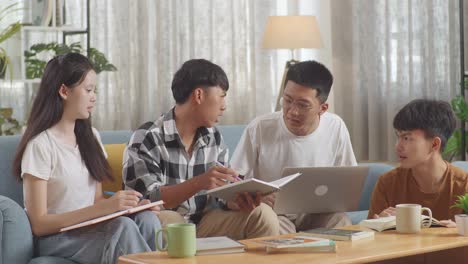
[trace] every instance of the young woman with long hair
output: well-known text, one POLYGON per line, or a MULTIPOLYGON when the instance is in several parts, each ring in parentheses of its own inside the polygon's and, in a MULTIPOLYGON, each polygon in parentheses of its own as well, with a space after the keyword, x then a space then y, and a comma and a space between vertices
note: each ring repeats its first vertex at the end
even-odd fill
POLYGON ((155 229, 160 228, 160 223, 156 213, 160 208, 156 207, 129 217, 120 217, 101 223, 65 232, 58 233, 61 228, 150 202, 146 200, 140 200, 141 194, 132 190, 120 191, 109 199, 103 197, 101 181, 113 179, 98 132, 91 126, 90 114, 96 103, 96 74, 87 58, 77 53, 70 53, 56 57, 48 62, 36 97, 32 107, 26 130, 19 144, 13 164, 14 174, 23 184, 25 206, 35 238, 36 253, 40 256, 57 256, 67 258, 79 263, 116 263, 119 255, 155 250, 155 229))

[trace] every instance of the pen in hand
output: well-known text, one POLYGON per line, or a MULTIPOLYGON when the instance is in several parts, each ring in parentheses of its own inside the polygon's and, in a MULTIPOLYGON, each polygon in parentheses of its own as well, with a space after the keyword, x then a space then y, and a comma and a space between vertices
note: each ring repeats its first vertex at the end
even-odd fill
MULTIPOLYGON (((226 166, 225 166, 221 163, 218 161, 216 161, 216 165, 219 166, 226 168, 226 166)), ((236 180, 237 181, 241 181, 242 179, 238 176, 234 176, 234 177, 236 180)))
MULTIPOLYGON (((103 191, 103 194, 111 196, 115 195, 115 192, 107 191, 103 191)), ((138 197, 140 201, 143 200, 143 196, 139 196, 141 197, 138 197)))

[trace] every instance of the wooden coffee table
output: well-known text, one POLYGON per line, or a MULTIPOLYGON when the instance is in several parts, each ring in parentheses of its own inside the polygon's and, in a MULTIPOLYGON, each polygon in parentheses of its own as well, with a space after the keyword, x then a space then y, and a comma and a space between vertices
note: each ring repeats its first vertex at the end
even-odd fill
MULTIPOLYGON (((459 236, 454 228, 424 228, 420 234, 399 234, 394 231, 387 231, 375 234, 375 238, 352 241, 337 241, 337 253, 294 253, 266 254, 264 248, 251 241, 255 239, 239 241, 247 246, 246 253, 200 256, 179 259, 169 257, 165 252, 151 252, 128 255, 119 258, 119 263, 151 263, 178 264, 201 263, 220 263, 224 264, 237 263, 245 264, 254 263, 310 263, 367 263, 371 262, 386 263, 468 263, 468 237, 459 236)), ((359 226, 351 226, 346 228, 358 230, 359 226)), ((285 238, 293 235, 284 235, 285 238)))

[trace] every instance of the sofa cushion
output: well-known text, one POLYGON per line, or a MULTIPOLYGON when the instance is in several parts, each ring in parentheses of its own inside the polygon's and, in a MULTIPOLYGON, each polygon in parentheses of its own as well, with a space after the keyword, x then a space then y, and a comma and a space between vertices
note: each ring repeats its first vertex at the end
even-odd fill
POLYGON ((28 263, 33 255, 33 245, 32 234, 28 218, 24 210, 15 202, 9 198, 0 195, 0 252, 0 264, 5 264, 9 263, 22 264, 28 263))
POLYGON ((107 153, 108 157, 107 159, 111 168, 115 181, 113 182, 107 181, 103 182, 103 190, 108 191, 116 192, 117 191, 122 190, 122 183, 123 155, 124 149, 125 151, 126 144, 105 144, 104 147, 107 153))

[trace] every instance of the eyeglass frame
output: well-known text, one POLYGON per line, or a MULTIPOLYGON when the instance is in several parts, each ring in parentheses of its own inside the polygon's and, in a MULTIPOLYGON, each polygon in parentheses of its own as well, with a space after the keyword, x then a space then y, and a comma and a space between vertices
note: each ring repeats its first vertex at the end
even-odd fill
POLYGON ((280 101, 280 105, 285 109, 291 110, 294 106, 298 113, 303 114, 307 113, 309 111, 313 108, 313 105, 311 105, 304 103, 298 102, 295 100, 289 99, 284 97, 284 94, 280 101))

